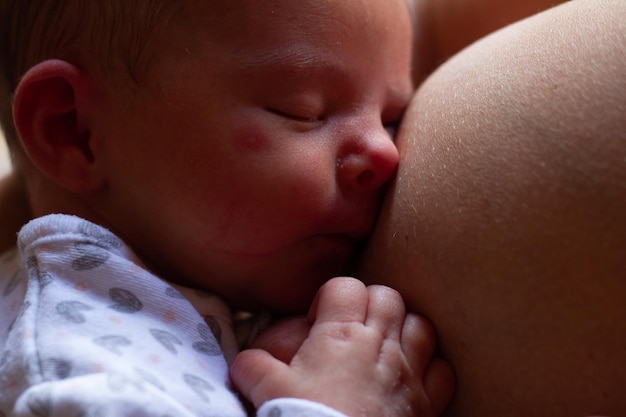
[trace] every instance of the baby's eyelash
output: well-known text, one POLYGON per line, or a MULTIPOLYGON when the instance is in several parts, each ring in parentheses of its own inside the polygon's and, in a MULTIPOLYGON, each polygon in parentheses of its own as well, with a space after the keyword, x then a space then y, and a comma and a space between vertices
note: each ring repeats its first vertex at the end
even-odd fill
POLYGON ((269 108, 268 110, 273 113, 279 116, 287 118, 295 121, 307 123, 315 123, 319 121, 321 119, 317 118, 314 118, 302 116, 297 115, 275 109, 269 108))

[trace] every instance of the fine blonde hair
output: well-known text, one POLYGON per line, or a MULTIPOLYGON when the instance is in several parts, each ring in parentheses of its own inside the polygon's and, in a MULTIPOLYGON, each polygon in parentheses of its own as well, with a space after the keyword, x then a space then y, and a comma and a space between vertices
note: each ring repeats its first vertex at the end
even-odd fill
POLYGON ((88 68, 101 74, 115 74, 116 80, 127 75, 133 82, 139 82, 148 69, 156 48, 147 46, 156 39, 155 34, 165 34, 169 26, 183 12, 185 0, 0 0, 0 120, 10 147, 16 136, 12 120, 11 99, 22 75, 37 63, 50 59, 66 60, 80 68, 88 68))

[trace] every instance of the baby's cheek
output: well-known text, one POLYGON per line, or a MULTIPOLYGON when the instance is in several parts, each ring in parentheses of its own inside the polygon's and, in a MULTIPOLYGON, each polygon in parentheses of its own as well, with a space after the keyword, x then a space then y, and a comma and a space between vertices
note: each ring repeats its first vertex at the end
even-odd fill
POLYGON ((234 138, 234 143, 235 147, 238 151, 245 152, 260 153, 267 152, 271 147, 271 143, 267 134, 261 129, 257 127, 245 127, 237 131, 234 138))

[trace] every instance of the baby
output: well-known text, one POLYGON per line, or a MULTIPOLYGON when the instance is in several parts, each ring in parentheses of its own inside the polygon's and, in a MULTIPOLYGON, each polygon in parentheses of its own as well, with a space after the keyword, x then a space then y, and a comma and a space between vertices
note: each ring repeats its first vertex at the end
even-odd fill
POLYGON ((150 0, 95 2, 6 0, 1 3, 2 93, 13 94, 13 107, 3 106, 2 119, 17 170, 23 176, 35 219, 19 233, 19 254, 10 251, 0 259, 0 267, 10 279, 3 287, 0 332, 0 415, 245 415, 244 406, 230 387, 228 367, 238 349, 230 311, 243 310, 263 319, 262 309, 293 314, 313 302, 306 325, 308 336, 288 365, 262 351, 248 350, 237 356, 230 371, 236 387, 262 416, 314 415, 433 416, 441 412, 451 395, 452 375, 448 365, 434 358, 434 332, 422 318, 406 313, 400 296, 391 289, 333 277, 345 273, 360 245, 371 232, 384 188, 396 170, 398 154, 392 137, 412 93, 410 17, 403 0, 284 0, 257 2, 250 0, 150 0))

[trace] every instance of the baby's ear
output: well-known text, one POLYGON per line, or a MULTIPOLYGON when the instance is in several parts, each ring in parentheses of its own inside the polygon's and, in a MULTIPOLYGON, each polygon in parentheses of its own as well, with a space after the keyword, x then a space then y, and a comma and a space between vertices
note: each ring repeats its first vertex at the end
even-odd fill
POLYGON ((34 166, 60 186, 72 192, 83 193, 93 192, 103 185, 103 178, 92 149, 92 133, 90 123, 90 105, 94 100, 94 90, 88 77, 77 67, 64 61, 56 60, 49 60, 38 64, 29 70, 22 78, 14 95, 13 110, 15 125, 23 147, 34 166))

